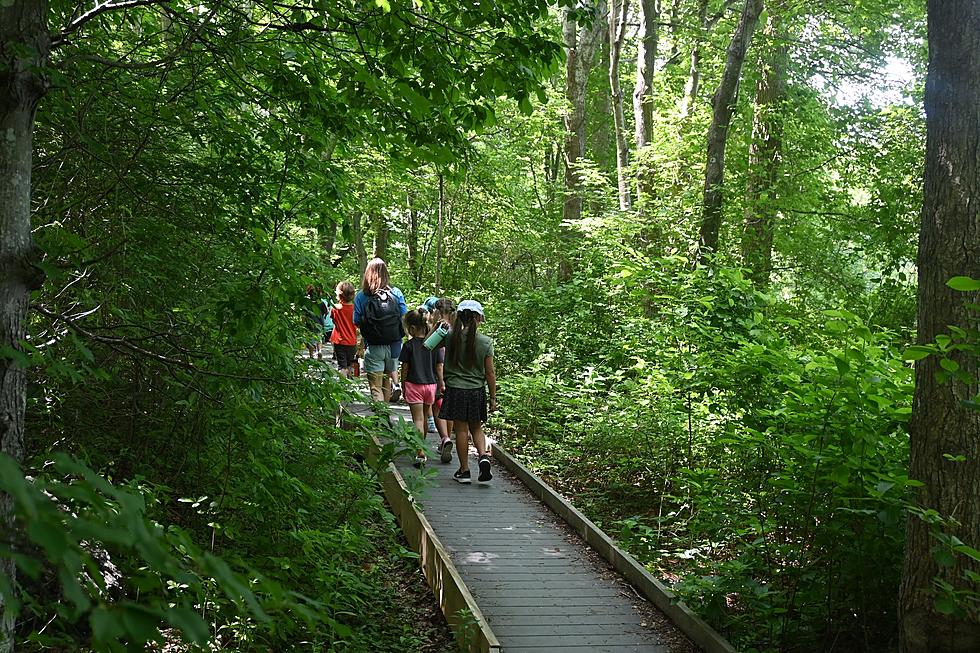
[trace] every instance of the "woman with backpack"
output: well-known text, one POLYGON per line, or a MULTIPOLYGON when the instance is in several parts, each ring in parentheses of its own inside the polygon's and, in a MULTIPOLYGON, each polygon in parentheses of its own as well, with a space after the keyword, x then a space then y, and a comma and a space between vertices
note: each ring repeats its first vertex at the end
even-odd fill
POLYGON ((402 317, 407 311, 407 306, 403 293, 397 288, 391 286, 386 262, 380 258, 375 258, 367 263, 362 280, 362 285, 354 300, 353 323, 357 325, 367 346, 364 358, 364 366, 371 394, 375 400, 388 402, 391 394, 391 384, 390 373, 396 370, 400 354, 403 334, 402 317))

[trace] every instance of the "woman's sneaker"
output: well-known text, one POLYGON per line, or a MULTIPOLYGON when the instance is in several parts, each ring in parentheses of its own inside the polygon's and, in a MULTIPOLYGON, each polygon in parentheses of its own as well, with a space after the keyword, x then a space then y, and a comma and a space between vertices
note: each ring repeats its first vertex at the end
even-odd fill
POLYGON ((452 456, 453 444, 451 440, 446 440, 439 445, 440 459, 442 463, 448 463, 452 461, 452 456))
POLYGON ((416 456, 413 465, 413 467, 420 469, 426 465, 427 460, 425 456, 416 456))
POLYGON ((453 478, 458 482, 464 484, 471 484, 471 475, 469 470, 458 469, 453 475, 453 478))
POLYGON ((432 433, 438 432, 436 426, 435 419, 430 415, 427 422, 427 432, 432 433))
POLYGON ((491 471, 491 463, 488 455, 485 454, 479 457, 479 465, 480 473, 478 479, 479 482, 484 483, 491 481, 493 477, 491 471))

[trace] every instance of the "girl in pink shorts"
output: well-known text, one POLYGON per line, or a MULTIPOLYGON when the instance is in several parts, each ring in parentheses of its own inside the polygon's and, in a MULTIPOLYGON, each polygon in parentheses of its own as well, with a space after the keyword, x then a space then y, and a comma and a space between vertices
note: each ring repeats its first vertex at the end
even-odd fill
MULTIPOLYGON (((424 347, 424 339, 428 332, 425 315, 417 310, 406 312, 403 319, 406 333, 411 337, 403 346, 399 358, 401 365, 401 376, 404 399, 409 405, 414 425, 425 438, 427 420, 432 416, 432 405, 435 400, 438 380, 436 369, 440 350, 433 351, 424 347)), ((419 449, 416 456, 415 467, 422 467, 426 462, 425 450, 419 449)))

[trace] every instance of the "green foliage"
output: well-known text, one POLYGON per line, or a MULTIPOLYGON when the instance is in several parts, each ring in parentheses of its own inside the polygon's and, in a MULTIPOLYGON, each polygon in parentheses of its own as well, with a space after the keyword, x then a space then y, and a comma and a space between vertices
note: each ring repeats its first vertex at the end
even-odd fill
POLYGON ((501 403, 505 425, 525 440, 509 442, 602 523, 615 524, 623 544, 654 569, 680 580, 674 588, 737 644, 761 649, 810 650, 870 632, 892 631, 895 614, 883 609, 897 590, 904 531, 904 510, 915 482, 906 478, 908 442, 903 428, 911 409, 911 372, 893 348, 894 334, 868 329, 857 316, 841 309, 791 318, 790 307, 753 290, 737 269, 687 267, 682 259, 616 264, 603 284, 570 283, 548 297, 531 295, 509 304, 506 319, 523 340, 511 343, 504 338, 499 351, 512 365, 501 403))

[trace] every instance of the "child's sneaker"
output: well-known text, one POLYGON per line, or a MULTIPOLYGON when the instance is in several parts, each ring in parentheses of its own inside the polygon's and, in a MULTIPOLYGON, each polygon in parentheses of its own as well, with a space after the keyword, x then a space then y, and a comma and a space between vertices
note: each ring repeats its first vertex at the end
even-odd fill
POLYGON ((414 468, 420 469, 425 466, 427 460, 425 456, 416 456, 413 465, 414 468))
POLYGON ((427 423, 427 432, 432 433, 437 432, 437 429, 434 417, 430 416, 429 415, 427 423))
POLYGON ((453 475, 454 480, 460 483, 465 484, 471 484, 471 475, 469 470, 465 470, 459 469, 453 475))
POLYGON ((493 477, 491 471, 491 463, 488 455, 485 454, 479 457, 479 465, 480 473, 478 479, 479 482, 484 483, 491 481, 493 477))
POLYGON ((445 440, 439 445, 440 459, 442 463, 448 463, 452 461, 452 456, 453 444, 451 440, 445 440))

